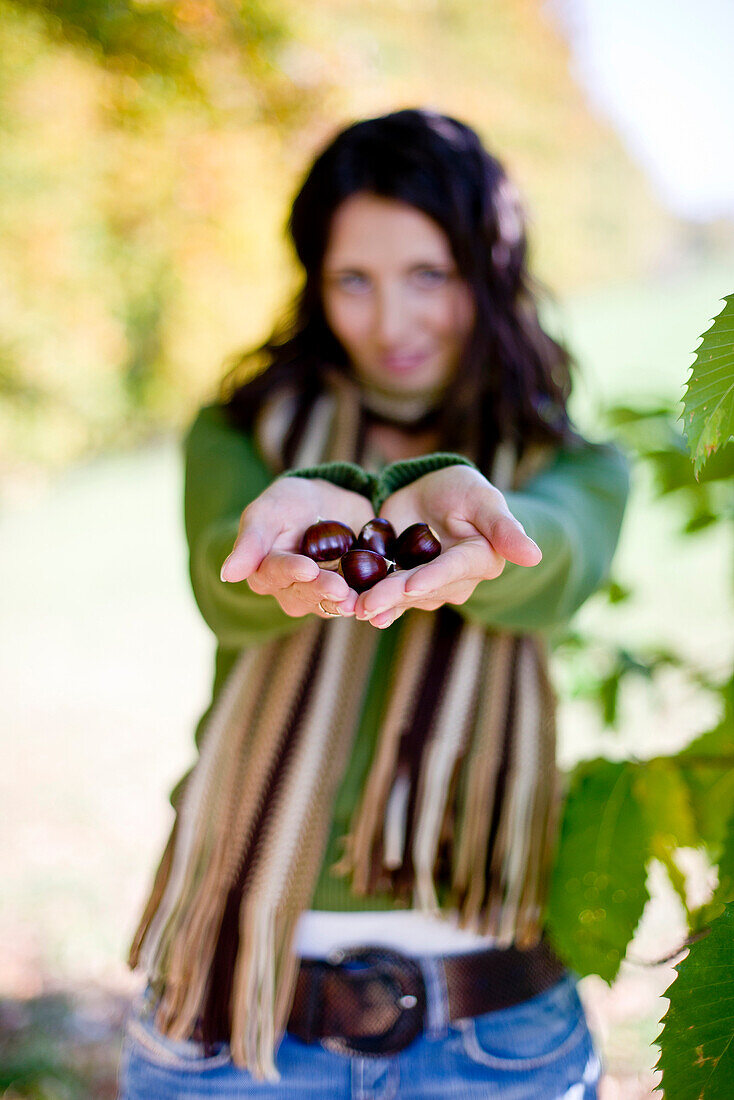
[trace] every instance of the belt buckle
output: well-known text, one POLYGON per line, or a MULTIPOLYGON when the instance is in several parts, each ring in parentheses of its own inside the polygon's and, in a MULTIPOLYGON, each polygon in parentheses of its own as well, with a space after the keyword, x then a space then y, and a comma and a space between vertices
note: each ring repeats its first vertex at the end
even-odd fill
POLYGON ((339 1053, 378 1057, 399 1052, 413 1042, 423 1030, 427 1006, 426 988, 421 969, 415 960, 399 952, 380 946, 364 946, 345 950, 340 949, 331 953, 328 960, 331 966, 341 970, 350 963, 362 964, 363 981, 379 981, 388 988, 400 1010, 398 1017, 385 1032, 373 1035, 327 1036, 320 1040, 326 1049, 339 1053))

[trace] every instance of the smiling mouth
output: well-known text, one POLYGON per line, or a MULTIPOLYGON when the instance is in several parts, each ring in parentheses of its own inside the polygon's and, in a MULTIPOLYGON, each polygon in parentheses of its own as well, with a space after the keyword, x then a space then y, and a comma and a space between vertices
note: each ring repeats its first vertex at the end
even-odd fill
POLYGON ((388 369, 394 369, 398 370, 405 369, 409 369, 421 365, 429 356, 428 352, 408 355, 382 356, 381 361, 382 366, 388 369))

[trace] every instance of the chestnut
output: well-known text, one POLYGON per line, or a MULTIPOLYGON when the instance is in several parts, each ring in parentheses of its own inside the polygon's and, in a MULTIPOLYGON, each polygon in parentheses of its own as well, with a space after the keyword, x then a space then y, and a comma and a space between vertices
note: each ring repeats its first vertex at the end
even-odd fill
POLYGON ((359 593, 368 590, 388 575, 388 561, 381 555, 369 550, 354 549, 348 551, 342 556, 339 568, 342 575, 347 582, 350 588, 359 593))
POLYGON ((394 544, 396 536, 395 531, 391 523, 383 518, 376 518, 367 522, 363 527, 358 536, 355 549, 364 549, 373 551, 389 559, 393 557, 394 544))
POLYGON ((441 553, 441 543, 435 531, 425 523, 415 523, 404 530, 397 538, 393 554, 400 569, 409 569, 428 562, 432 560, 441 553))
POLYGON ((355 541, 354 533, 349 527, 338 521, 321 520, 307 528, 302 538, 300 553, 317 562, 324 569, 337 570, 341 556, 352 547, 355 541))

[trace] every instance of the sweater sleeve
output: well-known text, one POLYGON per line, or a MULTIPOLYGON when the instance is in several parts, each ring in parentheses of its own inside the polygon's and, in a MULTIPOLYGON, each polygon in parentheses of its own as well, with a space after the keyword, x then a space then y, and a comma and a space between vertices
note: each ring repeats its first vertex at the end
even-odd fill
POLYGON ((479 582, 471 597, 457 609, 467 618, 487 626, 514 631, 551 631, 566 624, 576 611, 607 577, 618 541, 629 489, 629 466, 627 458, 615 444, 587 444, 577 449, 561 448, 551 463, 520 490, 503 493, 509 509, 544 553, 539 565, 524 567, 508 562, 499 578, 479 582))
POLYGON ((386 466, 377 474, 365 472, 357 464, 349 462, 332 462, 286 471, 282 476, 294 476, 310 478, 322 478, 368 497, 376 516, 388 496, 422 476, 450 465, 461 464, 476 468, 470 460, 458 454, 447 452, 436 452, 431 454, 394 462, 386 466))
POLYGON ((184 447, 185 470, 184 517, 189 553, 189 568, 194 597, 204 619, 222 646, 233 649, 283 636, 298 629, 303 619, 286 615, 273 596, 255 594, 246 582, 223 582, 220 578, 221 566, 231 550, 238 533, 240 514, 272 481, 274 476, 264 463, 250 437, 229 425, 222 406, 210 405, 200 410, 185 436, 184 447))

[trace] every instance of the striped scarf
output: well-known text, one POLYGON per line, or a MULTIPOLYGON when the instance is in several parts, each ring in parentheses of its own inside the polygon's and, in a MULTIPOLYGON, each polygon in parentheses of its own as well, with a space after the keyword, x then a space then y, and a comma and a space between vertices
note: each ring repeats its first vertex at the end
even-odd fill
MULTIPOLYGON (((335 797, 349 759, 380 632, 357 619, 310 619, 291 636, 242 651, 217 697, 201 737, 201 752, 185 786, 151 893, 130 950, 129 966, 142 965, 159 997, 155 1025, 171 1039, 229 1037, 233 1062, 261 1079, 278 1080, 274 1057, 291 1009, 299 963, 293 944, 298 918, 313 897, 328 839, 335 797)), ((457 914, 459 926, 495 937, 497 947, 531 947, 540 939, 561 800, 560 778, 555 761, 555 695, 548 676, 546 644, 540 636, 488 630, 446 605, 435 612, 409 609, 392 629, 399 632, 376 746, 335 873, 351 876, 351 890, 360 897, 387 888, 404 904, 435 915, 457 914), (437 882, 449 889, 452 905, 439 908, 437 882)), ((358 389, 340 375, 328 374, 328 384, 302 423, 293 467, 334 460, 369 460, 361 444, 365 411, 358 389)), ((283 393, 264 407, 256 433, 261 452, 282 473, 284 439, 293 422, 294 397, 283 393)), ((489 477, 501 489, 518 488, 538 464, 538 451, 517 462, 510 447, 497 446, 489 477)))

